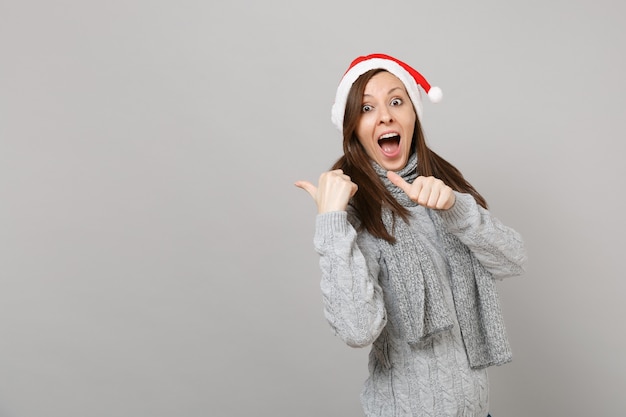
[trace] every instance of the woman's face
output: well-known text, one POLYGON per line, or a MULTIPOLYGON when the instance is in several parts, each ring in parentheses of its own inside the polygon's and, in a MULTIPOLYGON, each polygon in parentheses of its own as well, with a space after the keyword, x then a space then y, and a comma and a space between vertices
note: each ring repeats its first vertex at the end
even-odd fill
POLYGON ((356 134, 359 141, 364 148, 368 156, 386 170, 398 171, 405 167, 410 153, 416 118, 415 110, 403 84, 398 78, 386 71, 375 74, 366 85, 362 99, 361 116, 357 125, 356 134))

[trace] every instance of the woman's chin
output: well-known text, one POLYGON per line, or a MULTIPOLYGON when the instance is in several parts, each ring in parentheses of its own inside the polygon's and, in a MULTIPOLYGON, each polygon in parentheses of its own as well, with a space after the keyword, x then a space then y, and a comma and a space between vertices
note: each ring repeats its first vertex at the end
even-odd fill
POLYGON ((406 166, 408 158, 404 157, 397 157, 399 158, 395 158, 392 160, 384 160, 378 161, 378 164, 383 168, 388 171, 400 171, 406 166))

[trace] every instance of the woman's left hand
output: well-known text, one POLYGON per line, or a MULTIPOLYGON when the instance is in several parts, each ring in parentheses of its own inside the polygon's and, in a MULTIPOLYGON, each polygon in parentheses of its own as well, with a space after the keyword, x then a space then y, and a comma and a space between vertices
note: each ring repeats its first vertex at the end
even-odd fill
POLYGON ((420 205, 428 208, 440 210, 446 210, 452 207, 455 202, 455 195, 451 187, 448 186, 441 180, 431 176, 430 177, 418 176, 412 184, 408 183, 399 175, 392 171, 388 171, 387 176, 390 181, 404 191, 408 195, 411 200, 420 205))

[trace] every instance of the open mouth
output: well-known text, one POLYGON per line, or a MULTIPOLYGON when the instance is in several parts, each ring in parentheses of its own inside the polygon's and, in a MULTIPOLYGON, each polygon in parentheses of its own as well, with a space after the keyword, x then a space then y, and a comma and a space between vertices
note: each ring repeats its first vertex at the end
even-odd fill
POLYGON ((396 133, 390 133, 382 135, 378 140, 378 144, 383 152, 386 156, 394 156, 398 152, 400 143, 400 136, 396 133))

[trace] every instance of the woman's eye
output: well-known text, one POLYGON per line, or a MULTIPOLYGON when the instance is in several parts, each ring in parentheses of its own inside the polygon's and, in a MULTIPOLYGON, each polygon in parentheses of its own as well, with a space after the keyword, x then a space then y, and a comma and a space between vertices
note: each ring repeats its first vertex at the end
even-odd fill
POLYGON ((402 99, 396 98, 391 101, 391 105, 393 106, 397 106, 402 104, 402 99))
POLYGON ((370 105, 363 105, 362 108, 362 112, 368 112, 372 110, 372 106, 370 105))

